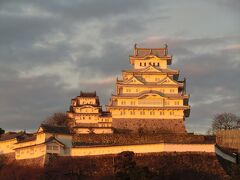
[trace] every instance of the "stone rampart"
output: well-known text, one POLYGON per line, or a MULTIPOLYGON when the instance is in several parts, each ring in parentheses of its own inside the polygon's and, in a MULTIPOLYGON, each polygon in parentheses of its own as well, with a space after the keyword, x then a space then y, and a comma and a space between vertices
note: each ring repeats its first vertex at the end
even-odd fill
POLYGON ((215 138, 214 136, 210 136, 198 135, 181 133, 175 134, 170 133, 152 134, 147 134, 143 133, 145 134, 115 134, 103 135, 105 134, 99 135, 95 134, 83 135, 75 135, 73 138, 74 145, 119 145, 136 144, 157 143, 163 142, 168 143, 201 143, 215 143, 215 138))
POLYGON ((113 119, 113 127, 117 129, 126 129, 130 130, 134 132, 138 132, 141 128, 143 131, 152 132, 162 132, 181 133, 186 133, 184 122, 184 121, 180 119, 174 120, 168 120, 150 119, 113 119))

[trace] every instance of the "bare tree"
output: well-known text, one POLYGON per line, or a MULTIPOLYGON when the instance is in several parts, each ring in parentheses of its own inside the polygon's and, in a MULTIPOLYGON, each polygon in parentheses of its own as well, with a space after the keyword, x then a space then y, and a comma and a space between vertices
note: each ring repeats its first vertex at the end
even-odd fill
POLYGON ((67 126, 68 124, 68 120, 66 114, 62 112, 57 112, 48 117, 42 122, 45 124, 47 124, 55 126, 67 126))
POLYGON ((212 129, 215 133, 216 130, 221 130, 236 129, 240 127, 239 124, 240 126, 240 118, 234 114, 232 113, 228 113, 224 112, 226 113, 216 114, 214 117, 212 124, 212 129))

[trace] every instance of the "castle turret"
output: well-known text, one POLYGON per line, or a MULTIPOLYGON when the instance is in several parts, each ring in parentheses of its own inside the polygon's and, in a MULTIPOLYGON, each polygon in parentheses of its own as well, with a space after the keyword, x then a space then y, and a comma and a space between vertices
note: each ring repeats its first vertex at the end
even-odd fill
POLYGON ((96 92, 80 92, 80 95, 75 98, 71 100, 71 104, 70 109, 67 113, 67 115, 71 122, 71 128, 73 132, 80 134, 87 134, 91 133, 100 134, 108 134, 113 132, 112 129, 112 120, 110 112, 104 111, 102 111, 102 107, 101 107, 99 102, 99 98, 96 94, 96 92))

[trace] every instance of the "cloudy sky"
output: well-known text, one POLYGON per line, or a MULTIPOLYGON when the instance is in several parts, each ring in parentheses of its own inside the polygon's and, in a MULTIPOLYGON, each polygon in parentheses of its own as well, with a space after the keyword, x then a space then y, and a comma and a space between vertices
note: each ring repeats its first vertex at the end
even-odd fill
POLYGON ((78 95, 81 90, 96 90, 101 99, 103 105, 107 104, 111 95, 114 91, 114 84, 122 69, 130 68, 128 56, 132 51, 135 42, 141 47, 160 47, 168 43, 170 52, 173 56, 173 68, 181 69, 181 78, 187 77, 187 90, 190 95, 191 115, 186 121, 187 131, 202 133, 206 132, 210 125, 213 114, 224 112, 240 113, 240 0, 174 0, 170 1, 152 0, 74 0, 70 1, 58 0, 43 1, 39 0, 0 0, 0 116, 0 127, 9 130, 25 129, 33 130, 48 116, 57 111, 67 111, 70 103, 70 99, 78 95))

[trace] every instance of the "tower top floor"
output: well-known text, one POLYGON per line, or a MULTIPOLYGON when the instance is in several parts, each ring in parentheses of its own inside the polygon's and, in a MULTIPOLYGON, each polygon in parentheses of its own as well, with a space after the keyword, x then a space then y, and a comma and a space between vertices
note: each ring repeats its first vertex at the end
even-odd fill
POLYGON ((168 46, 166 45, 162 48, 139 48, 135 43, 133 54, 129 56, 129 60, 131 65, 133 65, 133 68, 136 69, 141 69, 145 68, 149 66, 152 66, 163 69, 167 69, 167 65, 171 65, 172 59, 172 55, 171 57, 168 53, 168 46))
POLYGON ((81 91, 79 96, 75 97, 77 98, 72 99, 72 106, 79 106, 88 105, 99 106, 100 102, 99 104, 99 98, 96 94, 96 92, 83 92, 81 91))

